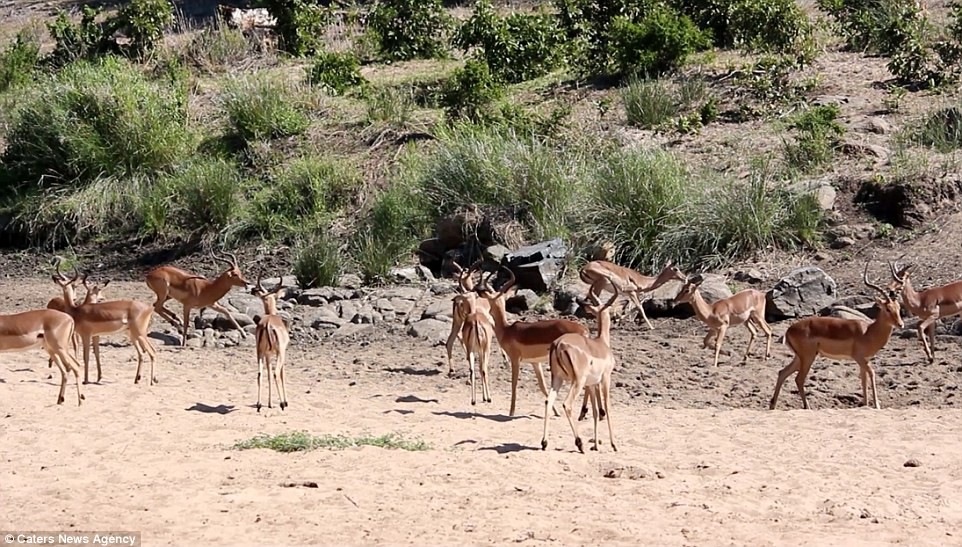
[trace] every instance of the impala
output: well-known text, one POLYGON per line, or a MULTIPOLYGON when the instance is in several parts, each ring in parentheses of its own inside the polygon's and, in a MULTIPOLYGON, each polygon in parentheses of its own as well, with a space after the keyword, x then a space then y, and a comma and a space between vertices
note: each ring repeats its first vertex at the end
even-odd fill
POLYGON ((457 263, 451 262, 458 275, 458 286, 461 293, 452 298, 452 321, 451 330, 446 342, 447 357, 449 368, 448 375, 453 374, 453 367, 452 354, 455 340, 460 340, 463 346, 465 343, 462 336, 462 326, 469 309, 473 304, 476 312, 486 315, 490 318, 490 305, 488 301, 480 297, 475 290, 473 275, 482 262, 480 259, 467 270, 462 269, 457 263))
POLYGON ((930 362, 934 362, 935 342, 935 325, 938 319, 958 315, 962 312, 962 280, 916 292, 911 283, 910 272, 915 264, 908 264, 901 268, 897 265, 900 258, 893 263, 889 263, 893 282, 889 288, 896 291, 900 289, 902 304, 911 314, 920 318, 920 322, 917 327, 918 335, 924 351, 930 362), (926 330, 929 336, 926 340, 926 330))
POLYGON ((648 293, 674 279, 683 282, 687 279, 678 269, 673 266, 671 261, 667 262, 657 277, 645 276, 630 268, 619 266, 611 262, 600 260, 596 260, 588 263, 580 270, 579 275, 582 281, 590 285, 586 298, 595 295, 594 300, 605 290, 612 290, 613 280, 622 286, 621 292, 625 293, 630 301, 639 312, 638 318, 644 320, 649 329, 654 329, 643 308, 642 303, 638 296, 638 292, 648 293))
MULTIPOLYGON (((549 361, 551 376, 551 388, 546 397, 543 436, 541 443, 542 451, 547 448, 548 409, 552 407, 558 392, 566 380, 572 385, 562 406, 575 438, 575 446, 584 454, 583 443, 572 417, 573 405, 582 389, 586 390, 586 397, 591 396, 594 427, 594 445, 590 450, 597 450, 600 444, 598 434, 599 411, 603 408, 607 417, 610 443, 613 451, 617 451, 613 435, 613 428, 610 416, 610 380, 615 361, 610 346, 610 307, 619 296, 618 282, 612 281, 614 295, 602 308, 588 306, 587 310, 598 319, 598 334, 592 338, 581 334, 571 333, 562 335, 551 344, 549 361)), ((597 306, 597 298, 592 295, 597 306)))
POLYGON ((792 361, 779 372, 773 396, 770 402, 770 410, 775 409, 780 390, 785 380, 793 373, 797 373, 795 380, 804 410, 809 408, 804 389, 804 382, 816 357, 820 355, 831 359, 855 361, 859 366, 864 406, 868 406, 867 386, 870 380, 875 408, 880 409, 877 394, 875 372, 869 361, 886 345, 894 328, 903 326, 896 294, 870 282, 867 275, 868 263, 862 277, 866 286, 880 293, 876 300, 880 310, 875 320, 870 323, 858 320, 816 316, 803 319, 792 324, 786 332, 784 340, 794 354, 792 361))
MULTIPOLYGON (((86 285, 86 274, 83 277, 83 283, 87 290, 85 297, 82 304, 94 303, 99 301, 101 296, 102 290, 109 284, 109 280, 101 287, 96 286, 90 287, 86 285)), ((57 296, 48 301, 47 308, 52 309, 66 313, 68 309, 62 296, 57 296)), ((75 358, 79 341, 79 336, 75 332, 72 338, 74 353, 75 358)), ((62 259, 58 256, 57 267, 57 272, 60 273, 60 266, 62 259)), ((52 368, 53 364, 53 359, 48 359, 48 368, 52 368)), ((99 338, 95 338, 93 342, 95 346, 99 346, 99 338)))
POLYGON ((697 275, 687 280, 674 300, 676 304, 684 302, 690 303, 697 317, 708 326, 709 331, 703 342, 703 347, 709 348, 710 341, 714 340, 714 366, 718 367, 719 353, 728 327, 744 324, 751 334, 745 354, 741 362, 746 364, 757 335, 756 325, 767 335, 767 344, 765 358, 766 362, 771 356, 772 331, 765 319, 766 294, 754 289, 745 289, 728 298, 722 299, 710 304, 705 301, 698 288, 704 281, 703 276, 697 275))
POLYGON ((482 398, 484 402, 490 403, 488 364, 492 341, 495 335, 493 321, 489 314, 478 311, 479 298, 473 298, 463 301, 467 308, 460 331, 469 364, 469 373, 471 389, 471 404, 476 405, 475 368, 475 355, 479 364, 482 388, 482 398))
MULTIPOLYGON (((515 415, 517 387, 521 362, 532 363, 543 396, 548 394, 541 362, 547 362, 550 344, 561 335, 568 333, 588 334, 588 329, 583 325, 573 321, 561 319, 544 320, 533 322, 516 321, 508 324, 505 302, 507 293, 515 283, 516 279, 511 269, 505 268, 508 272, 510 279, 496 292, 489 285, 490 275, 482 283, 479 294, 489 302, 494 325, 494 332, 501 348, 511 365, 512 381, 512 389, 510 411, 511 416, 515 415)), ((556 415, 558 409, 553 409, 556 415)))
MULTIPOLYGON (((103 302, 92 302, 75 305, 75 287, 79 280, 79 274, 75 273, 73 278, 67 278, 58 268, 57 273, 52 276, 53 281, 61 287, 68 314, 74 318, 76 332, 80 339, 83 350, 84 366, 84 384, 89 383, 89 362, 91 345, 93 347, 97 369, 97 382, 102 381, 102 371, 99 346, 99 337, 108 335, 126 332, 130 342, 137 354, 138 363, 134 383, 139 383, 143 361, 143 354, 147 354, 150 360, 150 369, 148 385, 153 385, 156 381, 154 377, 154 367, 156 356, 156 350, 148 336, 152 310, 150 306, 142 302, 130 300, 118 300, 103 302)), ((88 297, 91 292, 88 285, 88 297)), ((83 282, 86 286, 86 275, 83 282)))
POLYGON ((72 317, 66 313, 51 309, 41 309, 0 316, 0 352, 19 352, 37 348, 44 349, 52 361, 56 363, 61 374, 61 381, 57 404, 64 403, 68 369, 75 376, 79 406, 85 398, 80 389, 79 372, 79 364, 74 356, 68 352, 68 346, 73 338, 75 323, 72 317))
POLYGON ((244 339, 247 335, 229 311, 217 302, 234 287, 245 287, 249 286, 241 273, 235 256, 231 253, 227 253, 228 258, 218 257, 211 250, 211 259, 227 264, 228 268, 215 279, 210 280, 170 265, 160 266, 150 271, 146 276, 145 280, 148 286, 156 294, 156 300, 153 306, 154 311, 177 329, 182 329, 181 346, 185 346, 189 327, 190 313, 193 309, 202 309, 208 307, 228 318, 244 339), (175 299, 183 305, 183 323, 179 324, 177 316, 163 305, 170 299, 175 299))
POLYGON ((271 377, 278 391, 279 405, 282 411, 288 406, 284 373, 284 366, 286 359, 286 353, 290 338, 288 330, 282 318, 277 312, 277 300, 284 297, 286 288, 279 284, 272 291, 268 291, 262 287, 260 276, 258 276, 257 283, 250 293, 262 300, 265 315, 257 323, 255 334, 258 369, 257 379, 258 393, 256 408, 260 413, 261 405, 261 380, 265 364, 268 372, 268 408, 272 408, 271 395, 271 377))

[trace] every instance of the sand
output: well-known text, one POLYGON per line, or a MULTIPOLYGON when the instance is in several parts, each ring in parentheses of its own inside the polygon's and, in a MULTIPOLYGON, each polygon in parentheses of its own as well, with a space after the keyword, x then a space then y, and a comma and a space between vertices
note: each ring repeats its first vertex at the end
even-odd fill
MULTIPOLYGON (((253 346, 199 350, 160 345, 156 386, 134 385, 135 353, 121 336, 103 347, 104 382, 82 386, 87 400, 78 408, 70 380, 65 405, 55 405, 59 376, 50 379, 42 351, 0 355, 0 530, 132 530, 142 532, 143 545, 389 544, 446 544, 821 545, 962 545, 962 413, 941 399, 922 396, 918 404, 892 395, 909 387, 880 385, 881 411, 855 407, 858 385, 855 365, 817 361, 826 389, 812 388, 813 411, 801 411, 792 380, 787 382, 776 411, 765 410, 778 368, 788 361, 787 349, 777 345, 773 360, 707 367, 711 353, 696 347, 704 332, 693 319, 669 348, 650 343, 658 329, 667 330, 673 322, 654 319, 656 332, 616 328, 612 337, 623 363, 615 373, 616 382, 635 374, 662 378, 659 388, 693 395, 655 399, 613 387, 612 417, 619 452, 611 452, 605 422, 601 423, 601 451, 578 454, 565 418, 550 418, 548 451, 540 451, 543 403, 529 366, 522 371, 518 417, 506 417, 510 393, 507 366, 494 357, 493 402, 472 408, 463 372, 453 380, 444 373, 444 349, 403 335, 382 335, 362 341, 332 340, 292 348, 286 371, 290 407, 255 410, 256 384, 253 346), (300 431, 316 434, 379 435, 390 433, 429 443, 431 450, 412 452, 371 447, 289 453, 234 449, 233 444, 261 433, 300 431), (739 383, 741 390, 718 388, 739 383), (903 466, 912 458, 921 466, 903 466)), ((55 293, 49 280, 0 283, 0 304, 5 312, 42 306, 55 293)), ((915 339, 895 339, 888 355, 906 361, 921 355, 915 339)), ((142 284, 117 282, 109 296, 149 299, 142 284)), ((943 372, 944 386, 956 386, 959 372, 939 361, 926 370, 943 372)), ((955 362, 958 345, 943 343, 944 357, 955 362)), ((591 434, 591 419, 577 424, 587 444, 591 434)), ((897 370, 909 365, 883 362, 879 368, 897 370)), ((730 334, 740 352, 746 337, 730 334)), ((166 327, 155 317, 155 331, 166 327)))

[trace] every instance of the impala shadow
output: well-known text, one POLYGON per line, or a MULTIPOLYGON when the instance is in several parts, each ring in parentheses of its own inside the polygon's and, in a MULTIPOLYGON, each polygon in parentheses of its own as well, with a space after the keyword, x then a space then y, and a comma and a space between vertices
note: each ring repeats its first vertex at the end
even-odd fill
POLYGON ((184 409, 188 411, 195 411, 203 413, 216 414, 224 415, 237 410, 234 405, 223 405, 211 406, 198 402, 192 406, 184 409))
POLYGON ((504 454, 525 451, 536 451, 541 449, 535 447, 527 446, 516 443, 504 443, 499 445, 479 448, 478 451, 494 451, 500 454, 504 454))
POLYGON ((455 411, 437 411, 432 414, 439 416, 446 416, 461 419, 472 419, 479 418, 501 423, 504 423, 520 419, 531 419, 531 416, 526 415, 522 416, 494 415, 490 415, 471 412, 455 411))
POLYGON ((386 372, 397 373, 401 373, 409 375, 422 376, 434 376, 442 373, 437 369, 418 369, 408 366, 406 367, 394 367, 385 369, 386 372))

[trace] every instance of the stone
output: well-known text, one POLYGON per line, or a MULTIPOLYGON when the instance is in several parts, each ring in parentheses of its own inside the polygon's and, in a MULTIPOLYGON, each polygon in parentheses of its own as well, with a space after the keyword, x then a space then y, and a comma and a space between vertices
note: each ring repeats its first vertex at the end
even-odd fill
POLYGON ((505 308, 510 313, 520 313, 524 311, 532 310, 540 299, 539 295, 530 289, 522 289, 517 291, 514 295, 505 301, 505 308))
POLYGON ((421 320, 411 324, 408 329, 409 335, 429 340, 434 344, 443 344, 446 340, 451 329, 451 323, 430 318, 421 320))
POLYGON ((774 319, 795 318, 810 316, 833 303, 837 298, 837 286, 835 281, 820 268, 813 266, 796 268, 776 283, 767 293, 767 316, 774 319))
POLYGON ((836 238, 831 242, 830 247, 833 249, 843 249, 851 246, 856 244, 856 240, 854 238, 846 236, 836 238))
MULTIPOLYGON (((559 274, 565 262, 567 253, 567 247, 560 238, 559 238, 520 248, 505 256, 503 264, 513 272, 517 279, 517 287, 531 289, 540 294, 546 292, 559 274)), ((503 284, 504 278, 503 272, 499 272, 498 278, 503 284)))
POLYGON ((756 284, 764 281, 765 277, 759 270, 752 268, 752 269, 735 272, 733 276, 734 280, 745 283, 756 284))
POLYGON ((421 264, 440 267, 444 259, 445 253, 448 249, 440 239, 436 238, 433 238, 424 240, 420 243, 417 251, 421 264))
POLYGON ((885 147, 868 143, 850 141, 842 144, 840 148, 842 153, 853 156, 870 156, 876 158, 880 161, 885 161, 890 157, 891 151, 885 147))
POLYGON ((832 211, 836 202, 837 192, 832 184, 826 179, 811 180, 801 181, 791 186, 791 189, 797 192, 811 193, 823 211, 832 211))
POLYGON ((359 306, 355 302, 348 300, 343 300, 338 303, 338 316, 348 321, 352 320, 359 310, 359 306))
POLYGON ((327 304, 332 300, 334 289, 327 287, 323 287, 321 288, 314 288, 303 290, 296 300, 298 304, 309 306, 322 306, 327 304))
POLYGON ((447 321, 452 321, 452 310, 453 306, 450 299, 443 299, 441 300, 437 300, 428 305, 422 313, 419 319, 443 319, 447 321))
POLYGON ((893 128, 892 124, 882 117, 870 116, 865 118, 853 126, 857 130, 879 134, 888 134, 892 132, 893 128))
POLYGON ((409 267, 392 268, 388 273, 388 278, 394 281, 405 283, 420 283, 424 278, 418 267, 411 266, 409 267))
POLYGON ((374 326, 371 324, 345 323, 332 333, 331 335, 335 337, 355 337, 374 333, 374 326))
POLYGON ((501 264, 506 256, 510 255, 510 251, 503 245, 496 244, 487 247, 484 249, 483 254, 484 259, 495 264, 501 264))
POLYGON ((878 309, 875 301, 874 296, 862 295, 852 295, 837 299, 828 307, 820 312, 820 315, 825 315, 833 308, 839 307, 851 309, 870 319, 874 319, 878 313, 878 309))
POLYGON ((357 275, 348 273, 349 274, 343 274, 339 277, 338 282, 338 286, 348 289, 358 289, 363 286, 363 282, 361 278, 357 275))
POLYGON ((574 286, 570 286, 559 289, 554 292, 553 307, 557 311, 567 315, 575 315, 578 311, 579 306, 578 299, 584 295, 584 291, 580 291, 574 286))

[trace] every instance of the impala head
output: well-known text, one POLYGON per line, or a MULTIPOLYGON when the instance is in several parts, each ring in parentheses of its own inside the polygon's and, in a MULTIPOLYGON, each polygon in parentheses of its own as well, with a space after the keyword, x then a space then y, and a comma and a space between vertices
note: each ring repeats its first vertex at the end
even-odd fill
POLYGON ((85 299, 85 303, 95 303, 100 301, 102 295, 102 291, 108 286, 111 280, 106 280, 101 286, 95 285, 92 286, 87 283, 88 274, 84 273, 82 277, 82 282, 87 292, 85 299))
POLYGON ((672 261, 669 260, 654 281, 653 286, 658 287, 670 281, 675 280, 685 283, 687 280, 687 276, 681 272, 678 268, 674 266, 672 261))
POLYGON ((260 274, 258 274, 257 281, 253 288, 250 290, 251 294, 266 302, 270 301, 276 304, 277 300, 284 297, 286 293, 286 287, 279 283, 273 290, 267 291, 261 284, 262 279, 260 274))
POLYGON ((863 283, 880 294, 875 298, 880 310, 880 320, 884 317, 887 322, 897 327, 902 328, 904 324, 901 316, 897 293, 891 289, 886 289, 869 281, 867 273, 869 263, 866 263, 863 273, 863 283))
POLYGON ((80 274, 75 265, 74 268, 74 276, 70 279, 61 271, 62 257, 57 257, 55 263, 56 271, 52 276, 52 280, 69 294, 72 301, 75 286, 80 280, 80 274))
POLYGON ((911 272, 915 265, 910 263, 900 267, 898 263, 905 255, 903 254, 893 262, 889 262, 890 271, 892 277, 892 281, 889 286, 889 290, 897 291, 901 289, 908 280, 911 272))
POLYGON ((613 296, 602 306, 596 295, 591 292, 590 297, 594 303, 594 305, 586 304, 584 307, 587 313, 597 318, 601 318, 602 314, 608 310, 617 299, 620 293, 620 288, 617 282, 610 276, 606 276, 613 290, 613 296))
POLYGON ((452 266, 455 270, 458 277, 458 281, 459 291, 463 293, 469 293, 475 291, 475 284, 473 280, 473 276, 482 263, 482 260, 477 260, 468 270, 464 270, 457 262, 452 261, 452 266))
POLYGON ((228 268, 221 274, 221 277, 226 277, 232 286, 247 287, 249 284, 243 276, 237 264, 236 256, 232 253, 224 253, 224 256, 218 257, 212 249, 210 253, 211 258, 215 261, 224 263, 228 268))
POLYGON ((682 280, 684 283, 674 300, 675 304, 686 302, 690 302, 700 285, 704 282, 704 278, 700 273, 690 278, 685 278, 682 280))
POLYGON ((489 283, 491 278, 496 272, 489 274, 486 278, 482 278, 481 285, 477 292, 483 297, 490 301, 493 301, 509 297, 509 293, 516 283, 516 277, 509 268, 502 266, 501 268, 507 271, 509 276, 508 281, 504 283, 500 289, 496 291, 492 289, 489 283))

